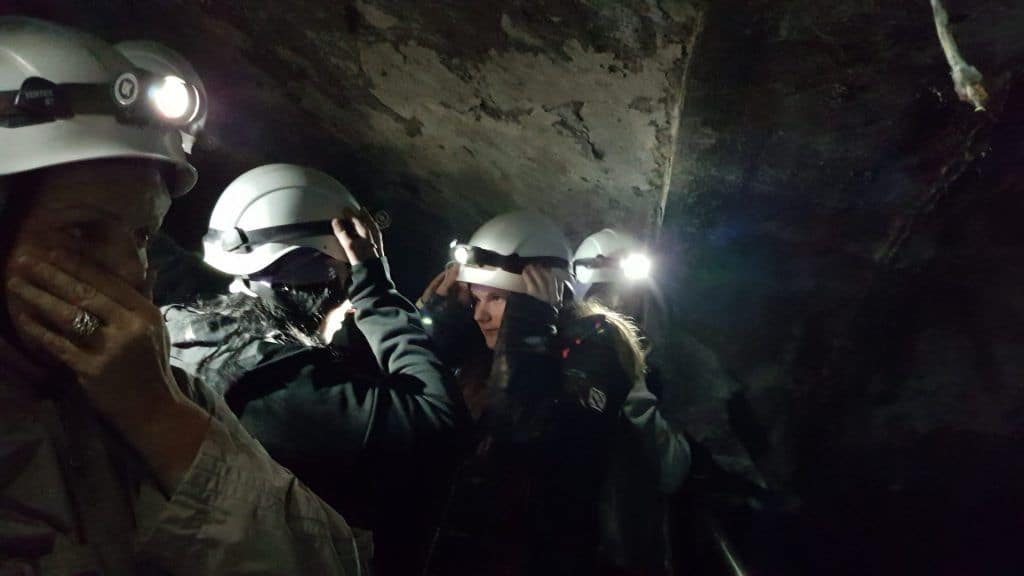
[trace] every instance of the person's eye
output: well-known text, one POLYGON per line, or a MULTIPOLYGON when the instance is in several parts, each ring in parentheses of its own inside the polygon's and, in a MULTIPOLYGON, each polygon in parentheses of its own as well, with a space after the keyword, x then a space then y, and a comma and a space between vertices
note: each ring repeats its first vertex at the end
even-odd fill
POLYGON ((87 222, 77 222, 79 223, 70 224, 61 228, 61 232, 71 240, 78 242, 95 242, 103 239, 105 231, 102 226, 95 223, 87 222))

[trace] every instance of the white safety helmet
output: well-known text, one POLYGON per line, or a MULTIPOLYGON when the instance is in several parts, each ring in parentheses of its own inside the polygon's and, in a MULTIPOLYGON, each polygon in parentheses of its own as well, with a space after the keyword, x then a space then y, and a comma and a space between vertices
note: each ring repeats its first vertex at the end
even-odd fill
MULTIPOLYGON (((0 177, 74 162, 120 158, 150 159, 166 163, 174 168, 174 180, 168 184, 172 196, 179 196, 192 188, 198 173, 186 160, 178 126, 184 119, 165 114, 156 106, 167 89, 176 90, 179 86, 136 67, 111 45, 92 35, 53 23, 24 17, 0 17, 0 177)), ((193 88, 187 84, 183 87, 191 96, 193 88)), ((190 100, 186 106, 194 106, 198 103, 190 100)))
MULTIPOLYGON (((157 42, 143 40, 122 42, 114 47, 136 66, 165 78, 173 78, 181 80, 176 86, 191 85, 195 90, 198 103, 186 125, 181 128, 182 144, 186 154, 191 154, 194 143, 199 133, 204 128, 208 111, 208 99, 202 80, 191 64, 177 52, 157 42)), ((163 106, 178 107, 185 105, 184 99, 187 95, 180 90, 172 91, 168 89, 163 106)))
POLYGON ((567 280, 571 256, 571 249, 559 226, 549 218, 537 212, 527 211, 517 211, 500 215, 483 224, 473 235, 468 244, 454 246, 456 260, 461 264, 458 280, 464 282, 508 290, 513 292, 526 293, 526 287, 521 272, 526 265, 537 264, 558 270, 563 270, 567 280))
POLYGON ((648 256, 644 253, 642 244, 632 236, 612 229, 606 228, 587 237, 577 249, 573 259, 573 270, 578 283, 578 292, 583 295, 595 283, 615 283, 641 280, 650 276, 651 262, 648 256))
MULTIPOLYGON (((332 231, 331 219, 342 215, 345 209, 360 210, 360 205, 346 187, 327 174, 311 168, 289 164, 269 164, 252 169, 235 179, 220 196, 211 215, 208 232, 204 238, 204 260, 213 267, 233 276, 257 279, 282 258, 304 248, 316 251, 342 263, 348 259, 332 231)), ((328 269, 321 265, 320 270, 327 274, 328 269)))

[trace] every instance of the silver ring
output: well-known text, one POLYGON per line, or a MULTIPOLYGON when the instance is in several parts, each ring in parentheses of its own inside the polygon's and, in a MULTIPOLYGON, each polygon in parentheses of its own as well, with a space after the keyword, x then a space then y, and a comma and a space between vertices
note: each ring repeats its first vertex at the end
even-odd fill
POLYGON ((72 322, 72 332, 78 337, 83 339, 92 336, 102 325, 100 320, 92 314, 84 310, 79 310, 72 322))

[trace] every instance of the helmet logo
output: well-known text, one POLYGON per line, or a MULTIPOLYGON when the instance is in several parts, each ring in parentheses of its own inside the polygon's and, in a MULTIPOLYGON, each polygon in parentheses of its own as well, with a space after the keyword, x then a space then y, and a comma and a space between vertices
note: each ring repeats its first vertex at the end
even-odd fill
POLYGON ((139 92, 139 81, 137 76, 131 72, 126 72, 117 78, 114 84, 114 95, 117 102, 122 106, 131 106, 137 100, 139 92))
POLYGON ((392 221, 392 217, 388 211, 381 210, 373 214, 373 219, 381 230, 387 230, 391 225, 392 221))

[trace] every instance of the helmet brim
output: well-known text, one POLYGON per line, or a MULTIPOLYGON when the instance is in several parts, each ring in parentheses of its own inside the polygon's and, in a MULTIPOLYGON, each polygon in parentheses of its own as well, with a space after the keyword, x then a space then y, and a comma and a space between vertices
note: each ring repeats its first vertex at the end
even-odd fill
POLYGON ((459 270, 457 280, 463 282, 495 288, 507 290, 519 293, 527 293, 525 282, 521 275, 498 269, 486 269, 472 266, 462 265, 459 270))
POLYGON ((165 163, 174 169, 174 178, 167 183, 171 197, 180 197, 192 189, 198 178, 197 170, 186 160, 181 144, 181 136, 178 131, 155 127, 132 126, 118 123, 112 116, 81 115, 68 120, 59 120, 34 126, 10 129, 19 138, 5 138, 3 148, 0 152, 0 175, 9 175, 78 162, 112 159, 143 159, 165 163), (23 143, 27 141, 32 141, 31 147, 23 143))
POLYGON ((233 252, 228 252, 215 243, 204 242, 204 260, 207 264, 224 273, 236 276, 247 276, 256 274, 267 269, 283 257, 299 249, 310 248, 317 250, 338 261, 347 262, 347 257, 336 238, 332 236, 317 236, 292 241, 288 244, 278 243, 269 243, 256 246, 251 252, 242 254, 233 252))

